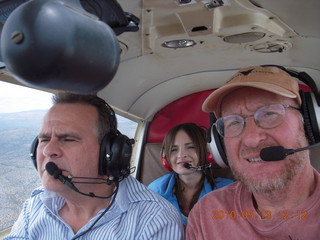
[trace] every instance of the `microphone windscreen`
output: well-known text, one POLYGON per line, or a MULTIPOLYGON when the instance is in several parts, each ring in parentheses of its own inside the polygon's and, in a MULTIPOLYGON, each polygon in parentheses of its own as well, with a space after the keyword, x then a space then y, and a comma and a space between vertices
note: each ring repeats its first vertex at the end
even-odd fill
POLYGON ((191 164, 187 163, 184 163, 183 166, 188 169, 192 168, 191 167, 191 164))
POLYGON ((260 158, 264 161, 277 161, 285 159, 285 158, 288 154, 287 153, 287 149, 281 146, 271 146, 273 147, 268 147, 261 150, 260 154, 260 158))
POLYGON ((60 176, 58 175, 61 175, 62 171, 58 169, 57 165, 56 164, 52 162, 48 162, 45 167, 46 171, 52 176, 56 179, 60 176))

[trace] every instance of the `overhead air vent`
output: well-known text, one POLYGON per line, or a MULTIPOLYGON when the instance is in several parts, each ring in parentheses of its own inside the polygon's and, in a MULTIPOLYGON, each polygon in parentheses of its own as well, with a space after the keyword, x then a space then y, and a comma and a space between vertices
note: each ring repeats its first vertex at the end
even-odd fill
POLYGON ((281 53, 291 48, 292 46, 293 45, 289 42, 281 41, 268 41, 268 42, 256 44, 256 45, 251 44, 246 46, 246 48, 251 49, 249 50, 254 51, 262 53, 277 53, 275 52, 281 53))

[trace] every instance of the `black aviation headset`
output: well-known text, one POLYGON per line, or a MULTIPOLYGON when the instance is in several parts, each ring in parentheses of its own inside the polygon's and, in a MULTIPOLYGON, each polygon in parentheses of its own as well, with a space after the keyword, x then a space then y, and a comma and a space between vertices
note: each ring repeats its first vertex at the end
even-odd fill
MULTIPOLYGON (((294 70, 288 69, 282 66, 274 65, 260 65, 263 67, 277 67, 286 72, 292 77, 296 78, 307 85, 311 90, 313 92, 307 92, 300 90, 299 91, 300 96, 302 101, 301 108, 301 112, 303 116, 304 122, 304 126, 305 132, 310 144, 312 144, 320 142, 320 134, 319 130, 320 122, 320 95, 317 87, 313 79, 305 72, 298 72, 294 70)), ((213 113, 210 113, 211 125, 208 131, 207 140, 208 138, 208 146, 215 160, 220 167, 224 168, 228 168, 228 162, 225 150, 223 139, 218 133, 215 127, 211 126, 216 122, 217 119, 213 113)))
MULTIPOLYGON (((113 109, 104 101, 105 106, 109 109, 109 120, 110 130, 102 139, 100 146, 99 163, 99 167, 98 171, 99 175, 104 175, 108 176, 108 184, 112 184, 114 182, 119 182, 125 178, 130 175, 131 171, 130 167, 130 163, 132 151, 132 145, 135 141, 133 139, 129 139, 126 135, 121 134, 119 130, 117 130, 117 121, 113 109)), ((37 163, 36 159, 38 142, 38 136, 32 141, 30 152, 30 156, 33 162, 34 167, 37 169, 37 163)))

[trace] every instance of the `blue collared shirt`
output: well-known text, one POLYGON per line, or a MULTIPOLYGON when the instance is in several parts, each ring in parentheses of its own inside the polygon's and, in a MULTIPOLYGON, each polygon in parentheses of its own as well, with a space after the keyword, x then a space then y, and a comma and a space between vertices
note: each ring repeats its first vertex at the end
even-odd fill
MULTIPOLYGON (((165 175, 155 180, 151 183, 150 183, 148 187, 166 199, 173 204, 178 211, 180 215, 182 221, 184 225, 187 225, 187 217, 183 215, 180 209, 178 201, 176 196, 174 193, 173 189, 175 184, 176 179, 176 175, 175 171, 165 175)), ((216 189, 223 187, 233 182, 232 180, 224 178, 217 178, 215 179, 216 185, 216 189)), ((208 193, 212 191, 213 190, 207 179, 205 179, 203 188, 198 199, 198 200, 208 193)))
MULTIPOLYGON (((154 239, 184 239, 183 227, 177 211, 170 203, 162 198, 140 183, 134 178, 130 176, 120 183, 119 190, 114 203, 108 211, 94 226, 90 231, 76 239, 83 240, 100 240, 104 239, 108 240, 137 239, 145 240, 154 239)), ((103 209, 75 234, 69 225, 64 222, 59 216, 58 212, 65 205, 65 199, 56 195, 55 193, 41 189, 37 189, 32 194, 31 198, 24 203, 22 211, 11 232, 4 240, 18 239, 21 240, 27 239, 42 240, 60 240, 65 239, 72 240, 82 233, 87 230, 105 209, 103 209)))

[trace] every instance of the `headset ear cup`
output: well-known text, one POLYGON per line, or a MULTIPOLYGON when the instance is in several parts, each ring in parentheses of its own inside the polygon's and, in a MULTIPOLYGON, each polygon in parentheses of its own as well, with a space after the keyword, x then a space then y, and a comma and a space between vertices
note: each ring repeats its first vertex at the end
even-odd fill
POLYGON ((169 171, 173 171, 173 170, 169 164, 167 160, 166 156, 162 156, 161 158, 162 164, 165 169, 169 171))
POLYGON ((316 143, 320 142, 320 135, 319 130, 318 117, 319 107, 314 96, 314 93, 312 93, 308 92, 307 94, 306 92, 306 102, 309 115, 309 119, 311 131, 314 141, 314 143, 316 143))
POLYGON ((208 130, 207 135, 208 148, 211 153, 212 154, 215 161, 220 167, 224 168, 228 168, 228 163, 224 147, 223 140, 217 131, 216 128, 211 125, 208 130))
POLYGON ((313 132, 312 122, 312 118, 315 118, 314 113, 312 117, 311 115, 310 108, 312 111, 313 107, 313 106, 309 105, 312 104, 310 93, 304 92, 300 90, 300 96, 302 100, 301 109, 304 121, 304 127, 305 133, 308 139, 310 144, 314 144, 316 141, 313 132))
POLYGON ((37 169, 37 162, 36 158, 37 152, 38 141, 38 137, 36 137, 33 141, 30 148, 30 156, 33 164, 36 169, 37 169))
POLYGON ((99 167, 98 171, 99 175, 106 175, 107 162, 110 160, 111 156, 106 154, 110 154, 110 142, 108 134, 106 134, 103 138, 100 145, 99 163, 99 167), (108 150, 106 149, 109 148, 108 150))
POLYGON ((106 134, 103 139, 100 146, 99 167, 99 175, 106 175, 110 177, 115 181, 120 181, 126 177, 130 174, 130 163, 132 152, 132 144, 130 139, 126 136, 120 133, 109 132, 111 133, 106 134))
POLYGON ((128 176, 130 173, 130 164, 132 152, 132 145, 130 139, 126 136, 122 134, 116 134, 114 138, 112 139, 111 150, 111 158, 110 162, 108 162, 107 170, 107 174, 108 176, 112 176, 119 180, 120 181, 124 178, 128 176))
POLYGON ((303 116, 305 133, 308 139, 310 144, 312 144, 320 142, 320 135, 318 117, 320 114, 319 106, 320 108, 320 95, 316 84, 312 77, 305 72, 297 72, 293 70, 287 69, 282 66, 274 65, 261 65, 264 66, 272 66, 277 67, 286 72, 292 77, 299 79, 300 81, 304 83, 310 88, 312 92, 305 92, 301 90, 299 91, 302 102, 301 105, 301 111, 303 116))

